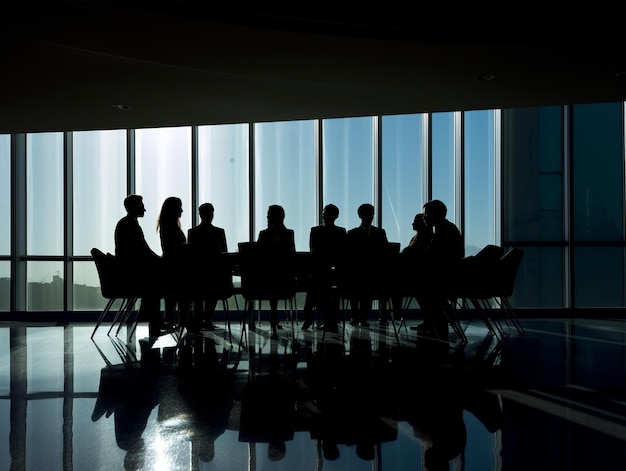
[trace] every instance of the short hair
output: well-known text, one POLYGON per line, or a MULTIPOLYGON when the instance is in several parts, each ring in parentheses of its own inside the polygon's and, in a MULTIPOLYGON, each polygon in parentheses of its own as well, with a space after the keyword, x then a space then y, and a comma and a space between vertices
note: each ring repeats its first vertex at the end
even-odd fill
POLYGON ((130 210, 134 208, 140 203, 143 201, 143 197, 141 195, 135 194, 130 194, 125 198, 123 203, 126 210, 130 212, 130 210))
POLYGON ((339 209, 336 205, 332 204, 327 204, 324 208, 324 210, 328 215, 334 219, 337 219, 339 215, 339 209))
POLYGON ((365 204, 360 205, 357 212, 359 217, 362 218, 365 216, 373 216, 375 211, 375 209, 373 205, 368 203, 363 203, 365 204))
POLYGON ((199 206, 199 213, 201 217, 205 217, 207 215, 214 213, 214 207, 212 203, 204 203, 199 206))
POLYGON ((430 200, 424 204, 424 209, 428 208, 431 217, 440 218, 442 219, 446 217, 447 213, 447 209, 445 204, 439 200, 430 200))

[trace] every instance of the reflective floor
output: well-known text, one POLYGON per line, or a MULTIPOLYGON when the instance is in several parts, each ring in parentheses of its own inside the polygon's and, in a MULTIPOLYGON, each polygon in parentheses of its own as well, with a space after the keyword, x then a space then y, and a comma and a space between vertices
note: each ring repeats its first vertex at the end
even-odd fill
POLYGON ((231 336, 222 322, 218 330, 194 335, 167 334, 149 343, 147 325, 140 324, 133 336, 125 326, 117 335, 103 324, 91 340, 94 324, 46 325, 0 323, 0 470, 254 470, 273 469, 296 470, 621 470, 626 469, 626 328, 623 320, 549 320, 522 320, 526 335, 510 330, 500 341, 478 321, 463 323, 469 343, 459 347, 453 334, 449 344, 418 336, 404 326, 396 336, 391 325, 370 324, 369 328, 346 326, 344 331, 322 337, 322 331, 304 332, 288 324, 272 339, 266 321, 243 335, 238 322, 233 322, 231 336))

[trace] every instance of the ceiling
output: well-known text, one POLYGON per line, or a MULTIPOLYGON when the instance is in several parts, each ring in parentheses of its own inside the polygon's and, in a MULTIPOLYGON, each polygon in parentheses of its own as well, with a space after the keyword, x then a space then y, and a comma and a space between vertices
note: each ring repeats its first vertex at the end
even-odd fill
POLYGON ((402 1, 374 2, 361 1, 221 2, 181 0, 177 1, 109 2, 1 2, 0 61, 0 133, 151 127, 290 120, 385 114, 466 110, 621 101, 626 99, 626 42, 623 36, 624 21, 618 6, 595 2, 558 4, 551 2, 402 1))

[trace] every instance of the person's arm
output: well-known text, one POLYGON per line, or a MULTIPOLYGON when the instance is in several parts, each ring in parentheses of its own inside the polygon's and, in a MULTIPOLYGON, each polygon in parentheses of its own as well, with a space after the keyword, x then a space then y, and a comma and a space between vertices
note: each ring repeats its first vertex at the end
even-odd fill
POLYGON ((220 235, 220 249, 223 253, 227 253, 228 252, 227 247, 227 243, 224 229, 220 229, 219 233, 220 235))

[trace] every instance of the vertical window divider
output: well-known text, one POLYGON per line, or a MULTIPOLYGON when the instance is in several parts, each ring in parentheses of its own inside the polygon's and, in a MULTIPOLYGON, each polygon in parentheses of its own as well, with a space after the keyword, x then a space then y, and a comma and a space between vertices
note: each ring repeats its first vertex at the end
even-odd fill
POLYGON ((198 126, 192 126, 191 129, 191 211, 191 220, 190 222, 192 227, 196 225, 199 222, 197 209, 199 205, 199 145, 198 141, 199 139, 198 126))
POLYGON ((376 210, 376 219, 378 227, 382 227, 382 161, 382 128, 381 124, 382 120, 381 116, 377 115, 378 116, 372 116, 372 124, 373 128, 372 137, 372 150, 373 154, 372 158, 373 166, 373 182, 374 186, 373 191, 373 200, 376 210))
POLYGON ((126 133, 127 162, 127 194, 135 194, 136 182, 135 174, 136 172, 136 144, 135 129, 128 129, 126 133))
POLYGON ((432 113, 428 113, 426 119, 422 119, 422 127, 421 131, 423 136, 422 143, 422 198, 423 200, 420 206, 419 210, 421 213, 421 208, 424 203, 432 199, 432 113))
POLYGON ((494 241, 496 245, 501 245, 502 238, 501 235, 502 229, 501 225, 502 221, 502 207, 501 200, 502 194, 501 190, 502 174, 502 169, 501 158, 502 154, 501 139, 501 109, 497 109, 493 111, 494 115, 494 140, 493 144, 494 148, 494 180, 493 184, 494 192, 494 241))
POLYGON ((464 207, 465 198, 464 191, 465 169, 465 154, 464 149, 465 135, 464 130, 465 112, 454 112, 454 155, 455 169, 454 176, 455 180, 454 187, 454 215, 457 227, 459 228, 463 237, 463 242, 465 247, 465 230, 464 207))
POLYGON ((24 259, 27 250, 26 243, 27 218, 26 211, 26 194, 27 190, 26 177, 26 163, 27 143, 25 132, 11 135, 11 183, 12 189, 11 212, 11 291, 10 310, 15 313, 26 310, 26 263, 24 259))
POLYGON ((73 252, 73 156, 73 134, 70 130, 63 133, 64 139, 63 159, 64 173, 63 177, 64 213, 63 219, 64 235, 64 296, 63 307, 65 313, 73 310, 73 287, 74 283, 73 274, 73 264, 72 260, 73 252))
POLYGON ((324 203, 323 198, 323 151, 322 128, 322 120, 317 118, 314 122, 314 135, 315 147, 314 151, 315 165, 315 186, 317 194, 315 200, 315 207, 317 224, 321 224, 321 212, 324 203))
POLYGON ((574 230, 573 223, 573 206, 571 202, 573 199, 573 174, 572 141, 573 137, 572 132, 572 119, 573 107, 566 105, 563 108, 563 142, 564 150, 563 155, 564 189, 564 208, 563 215, 564 219, 563 224, 564 231, 563 238, 565 242, 565 253, 563 258, 564 264, 564 284, 563 288, 564 302, 564 307, 568 309, 572 308, 576 305, 575 300, 575 280, 573 275, 574 271, 574 252, 572 244, 572 235, 574 230))
POLYGON ((249 184, 249 240, 254 242, 255 226, 254 228, 255 212, 255 206, 254 208, 255 200, 255 140, 254 136, 255 132, 255 123, 248 123, 248 130, 249 134, 248 137, 249 145, 248 152, 249 184))

